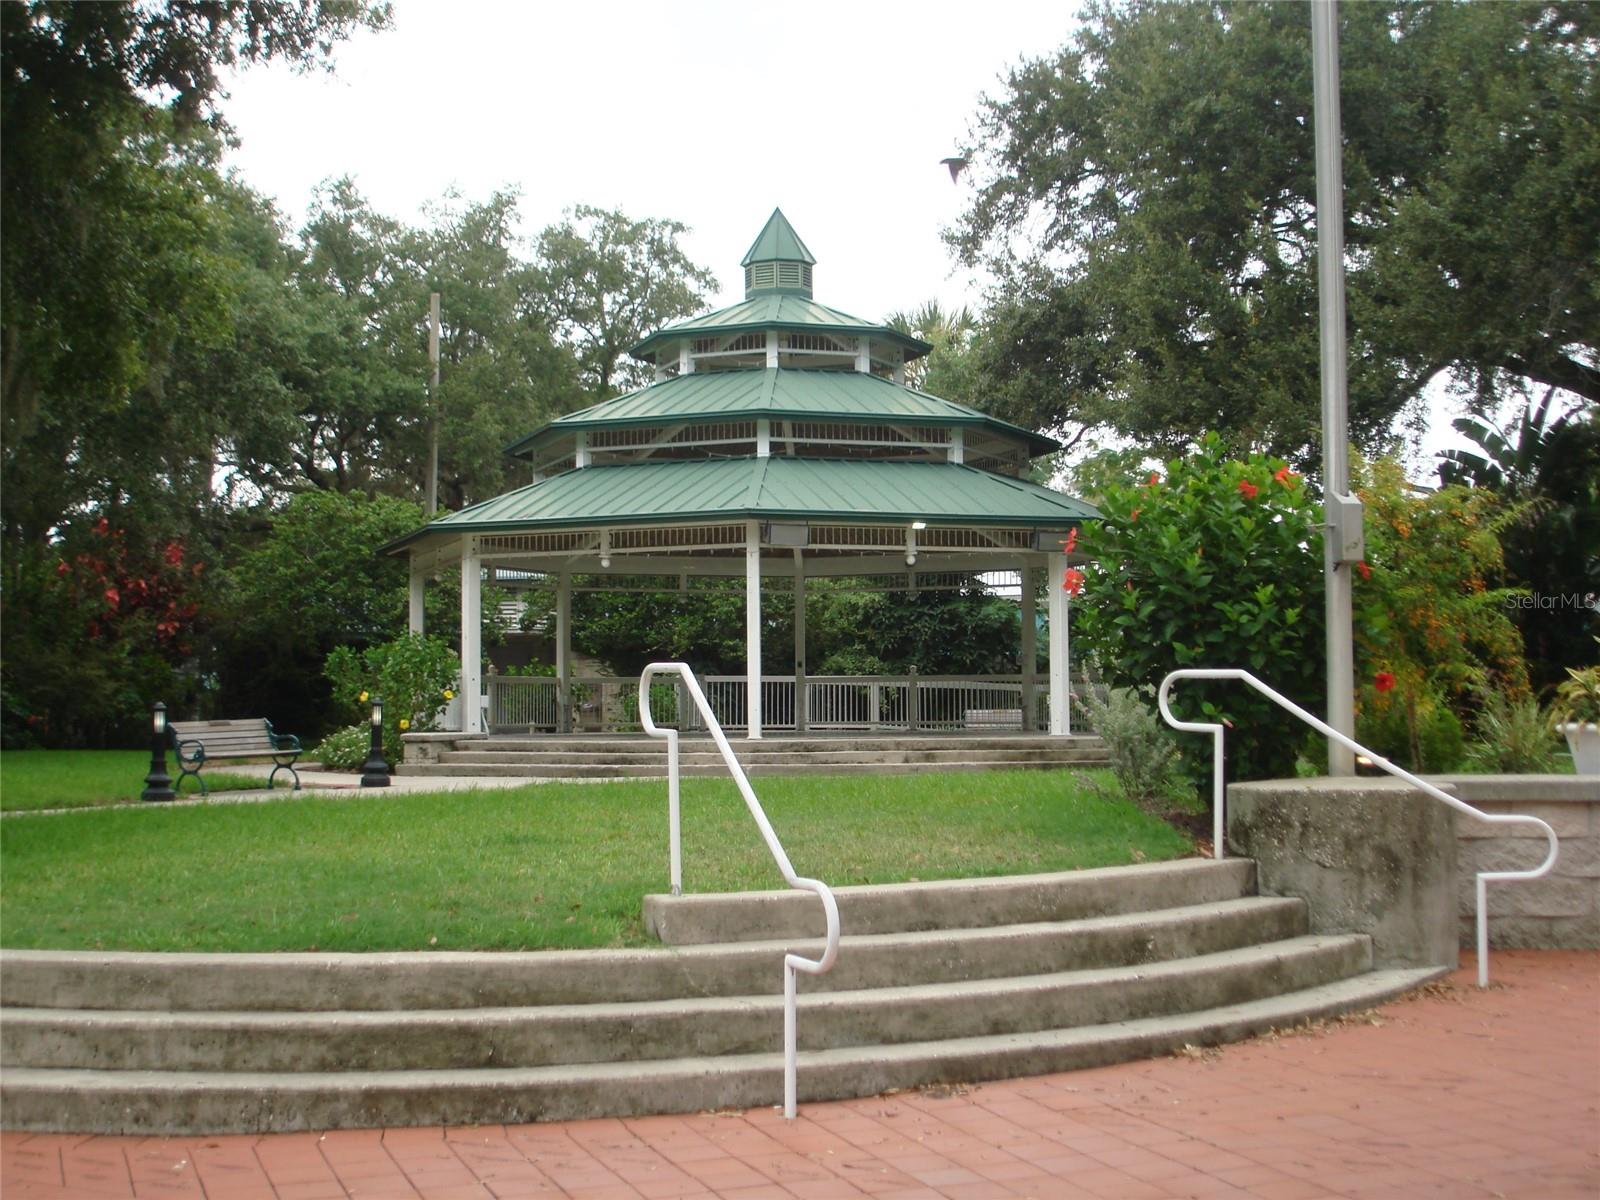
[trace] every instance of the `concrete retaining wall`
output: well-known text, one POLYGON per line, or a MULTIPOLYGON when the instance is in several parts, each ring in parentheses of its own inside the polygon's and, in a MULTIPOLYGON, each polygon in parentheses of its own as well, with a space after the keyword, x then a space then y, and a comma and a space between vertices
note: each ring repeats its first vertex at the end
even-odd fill
MULTIPOLYGON (((1553 826, 1561 848, 1553 874, 1538 880, 1488 885, 1490 946, 1500 948, 1600 949, 1600 778, 1585 776, 1485 776, 1459 775, 1429 781, 1449 783, 1458 797, 1487 813, 1518 813, 1538 817, 1553 826)), ((1537 865, 1544 855, 1545 840, 1537 828, 1489 826, 1462 815, 1456 819, 1460 944, 1470 946, 1476 937, 1474 879, 1477 871, 1526 869, 1537 865)))

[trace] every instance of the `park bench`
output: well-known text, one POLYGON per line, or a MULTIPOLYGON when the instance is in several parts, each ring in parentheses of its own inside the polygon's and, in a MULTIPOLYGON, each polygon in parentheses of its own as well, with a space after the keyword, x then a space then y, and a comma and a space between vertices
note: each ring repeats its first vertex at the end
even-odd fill
POLYGON ((1008 709, 969 709, 964 711, 964 726, 969 729, 991 729, 1022 730, 1022 711, 1019 707, 1008 709))
POLYGON ((259 718, 168 723, 180 774, 173 787, 175 793, 180 789, 183 777, 192 776, 199 782, 202 796, 209 794, 207 784, 201 773, 202 766, 213 759, 270 757, 275 764, 268 778, 269 790, 278 771, 287 769, 294 781, 293 790, 299 790, 301 785, 294 763, 303 751, 297 736, 276 734, 269 720, 259 718))

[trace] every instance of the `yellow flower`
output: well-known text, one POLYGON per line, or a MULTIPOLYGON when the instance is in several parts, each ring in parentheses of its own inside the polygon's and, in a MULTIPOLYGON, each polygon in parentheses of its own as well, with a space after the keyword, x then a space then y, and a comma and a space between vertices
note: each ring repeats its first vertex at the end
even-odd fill
POLYGON ((369 699, 369 693, 366 691, 362 691, 359 695, 358 700, 362 703, 366 703, 369 699))
POLYGON ((405 718, 401 718, 398 723, 398 727, 401 732, 408 730, 410 726, 409 720, 405 718))
POLYGON ((447 700, 453 699, 454 694, 452 690, 447 688, 443 690, 443 697, 447 700))

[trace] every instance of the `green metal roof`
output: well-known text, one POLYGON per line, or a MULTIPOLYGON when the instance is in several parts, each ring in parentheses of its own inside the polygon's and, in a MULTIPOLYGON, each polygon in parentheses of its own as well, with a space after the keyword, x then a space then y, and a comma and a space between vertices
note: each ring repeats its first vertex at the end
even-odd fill
POLYGON ((630 354, 644 361, 655 362, 654 352, 664 344, 677 342, 688 336, 711 336, 771 329, 814 332, 832 332, 850 335, 870 334, 874 337, 894 342, 911 351, 910 358, 922 357, 932 349, 931 344, 899 332, 884 324, 871 322, 819 303, 805 296, 773 292, 760 294, 733 305, 662 328, 631 348, 630 354))
POLYGON ((796 261, 808 264, 815 264, 815 259, 779 209, 775 208, 770 218, 741 262, 740 266, 748 266, 755 262, 770 261, 796 261))
POLYGON ((425 536, 592 527, 607 524, 647 524, 756 518, 848 522, 924 520, 932 524, 1056 529, 1100 515, 1092 506, 1051 489, 959 464, 771 457, 716 460, 671 460, 575 469, 446 516, 383 548, 392 553, 425 536))
POLYGON ((509 454, 522 456, 539 443, 583 429, 642 426, 698 420, 724 420, 759 417, 863 422, 888 421, 984 428, 1027 445, 1030 457, 1059 450, 1057 441, 953 402, 856 370, 768 369, 699 372, 676 377, 563 416, 506 448, 509 454))

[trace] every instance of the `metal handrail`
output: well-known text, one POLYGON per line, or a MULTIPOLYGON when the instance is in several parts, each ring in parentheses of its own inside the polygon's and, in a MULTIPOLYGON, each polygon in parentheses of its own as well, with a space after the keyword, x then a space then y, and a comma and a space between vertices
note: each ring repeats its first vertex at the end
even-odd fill
POLYGON ((1440 801, 1479 820, 1493 824, 1532 824, 1544 831, 1549 847, 1547 858, 1536 868, 1522 871, 1483 871, 1476 874, 1476 919, 1478 983, 1481 988, 1488 985, 1487 882, 1536 879, 1549 873, 1557 860, 1559 847, 1555 831, 1545 820, 1525 814, 1495 814, 1483 812, 1383 758, 1282 696, 1250 673, 1241 669, 1209 669, 1189 668, 1172 671, 1163 679, 1158 692, 1158 705, 1164 719, 1175 729, 1213 734, 1213 768, 1214 858, 1224 858, 1223 724, 1179 721, 1172 713, 1168 702, 1170 686, 1178 679, 1236 680, 1245 683, 1330 739, 1369 759, 1374 765, 1440 801))
POLYGON ((639 680, 639 711, 642 728, 650 737, 665 738, 668 745, 669 785, 669 848, 672 895, 682 894, 678 730, 656 727, 650 709, 650 680, 659 673, 680 675, 719 750, 765 842, 784 878, 793 888, 814 892, 822 902, 826 925, 826 942, 822 955, 814 960, 788 951, 784 958, 784 992, 785 1014, 784 1037, 784 1114, 787 1119, 795 1118, 797 1089, 796 970, 819 976, 833 967, 839 949, 840 921, 836 900, 829 886, 817 880, 799 876, 787 856, 690 667, 683 663, 652 663, 645 667, 639 680))

